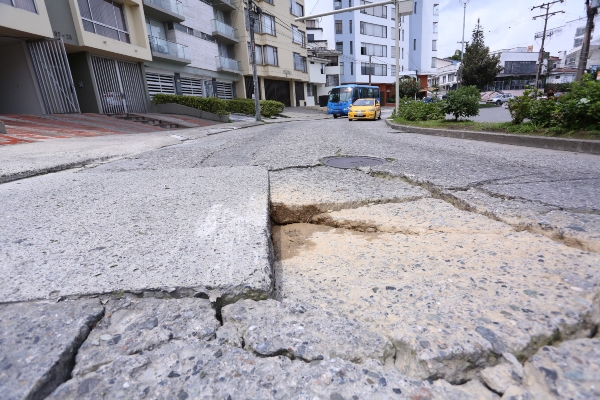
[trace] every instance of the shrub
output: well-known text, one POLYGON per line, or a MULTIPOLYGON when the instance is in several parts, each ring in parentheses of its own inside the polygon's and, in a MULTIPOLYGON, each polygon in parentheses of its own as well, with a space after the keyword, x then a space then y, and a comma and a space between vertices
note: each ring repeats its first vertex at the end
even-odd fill
POLYGON ((277 101, 271 100, 260 100, 261 115, 265 117, 271 117, 282 113, 285 107, 283 103, 277 101))
POLYGON ((479 107, 480 93, 476 86, 464 86, 459 89, 450 91, 448 91, 446 100, 442 104, 442 112, 446 114, 452 114, 456 120, 473 116, 477 116, 479 113, 479 107))
POLYGON ((556 124, 556 119, 557 105, 555 101, 551 100, 545 100, 541 99, 543 100, 533 101, 531 104, 529 113, 529 117, 531 121, 535 126, 540 127, 547 127, 552 126, 556 124))
POLYGON ((528 88, 521 97, 519 96, 509 100, 508 104, 508 108, 511 115, 512 121, 515 124, 519 124, 523 123, 524 119, 531 117, 531 107, 535 101, 535 89, 528 88))
MULTIPOLYGON (((205 98, 192 96, 183 96, 168 94, 156 94, 153 99, 154 104, 176 103, 219 115, 226 115, 232 112, 249 115, 255 115, 255 105, 254 100, 239 98, 228 100, 224 100, 214 97, 205 98)), ((282 113, 285 107, 283 103, 271 100, 260 100, 261 111, 261 115, 265 117, 271 117, 282 113)))
POLYGON ((249 115, 253 115, 255 112, 255 105, 253 99, 236 98, 231 100, 227 100, 228 110, 232 113, 244 114, 249 115))
POLYGON ((568 93, 560 97, 557 101, 556 119, 559 126, 570 129, 583 129, 600 124, 600 81, 595 81, 586 76, 582 82, 573 82, 568 93))
POLYGON ((401 102, 401 104, 398 108, 397 117, 400 117, 408 121, 423 121, 444 119, 445 115, 442 111, 442 102, 433 102, 427 103, 420 101, 409 100, 405 98, 401 102))

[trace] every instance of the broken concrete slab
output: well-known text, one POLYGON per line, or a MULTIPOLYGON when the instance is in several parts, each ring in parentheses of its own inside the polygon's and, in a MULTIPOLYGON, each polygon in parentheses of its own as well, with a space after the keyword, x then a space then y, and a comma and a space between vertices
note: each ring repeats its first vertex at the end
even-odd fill
POLYGON ((354 209, 348 209, 320 214, 312 218, 311 223, 366 232, 374 232, 397 233, 412 235, 438 232, 464 234, 508 233, 514 231, 511 227, 502 223, 483 218, 479 215, 462 211, 442 200, 430 198, 426 198, 404 203, 400 207, 396 204, 382 204, 365 206, 354 209), (436 211, 432 214, 432 210, 436 211))
POLYGON ((220 327, 220 323, 215 316, 215 311, 208 300, 195 298, 177 299, 139 299, 129 298, 108 301, 104 318, 97 325, 83 344, 78 352, 73 376, 81 376, 93 371, 104 365, 113 361, 119 356, 141 353, 162 345, 172 340, 211 340, 215 338, 216 330, 220 327))
POLYGON ((48 395, 57 387, 69 378, 78 348, 86 338, 91 328, 102 317, 103 309, 98 300, 82 300, 56 303, 21 303, 0 305, 0 396, 4 399, 41 399, 48 395))
POLYGON ((512 365, 508 363, 503 363, 490 367, 486 368, 479 373, 484 384, 498 394, 503 394, 512 386, 520 386, 522 375, 519 376, 512 365))
POLYGON ((498 398, 491 392, 487 391, 488 396, 482 397, 483 385, 476 383, 467 387, 456 387, 440 382, 432 385, 428 382, 408 379, 393 368, 387 369, 380 363, 374 360, 366 360, 362 365, 339 359, 319 360, 308 363, 297 360, 293 361, 284 356, 258 357, 240 348, 220 345, 212 341, 187 341, 173 340, 166 344, 142 353, 119 357, 109 364, 101 366, 95 371, 83 376, 77 376, 63 384, 53 392, 49 399, 149 398, 168 399, 235 399, 240 398, 273 399, 351 399, 355 398, 366 399, 437 399, 452 400, 498 398))
POLYGON ((264 357, 278 355, 284 355, 293 359, 297 358, 308 362, 316 360, 340 358, 357 363, 363 362, 367 359, 376 359, 383 363, 395 353, 390 342, 381 334, 368 331, 359 323, 322 310, 309 304, 281 302, 270 300, 256 302, 252 300, 244 300, 222 308, 223 326, 216 334, 219 338, 264 357))
POLYGON ((171 170, 82 173, 65 172, 2 185, 0 189, 0 207, 4 223, 0 225, 0 301, 10 301, 77 296, 124 291, 171 297, 202 295, 226 303, 238 297, 266 298, 272 290, 270 223, 268 209, 268 172, 256 167, 234 168, 195 168, 171 170))
POLYGON ((586 338, 563 342, 555 346, 544 346, 531 358, 525 364, 524 370, 523 387, 532 394, 534 399, 587 399, 600 398, 600 338, 586 338))
POLYGON ((373 177, 356 170, 344 170, 328 167, 290 169, 270 172, 271 194, 271 216, 275 222, 282 224, 298 222, 309 222, 313 216, 321 213, 349 208, 353 208, 372 203, 403 202, 429 196, 428 192, 423 189, 398 180, 390 180, 373 177))
MULTIPOLYGON (((495 221, 490 221, 490 230, 485 234, 479 234, 486 217, 477 214, 476 218, 464 218, 464 231, 468 231, 472 224, 474 233, 452 233, 436 232, 414 235, 367 233, 303 224, 294 224, 274 228, 274 241, 279 260, 276 264, 277 297, 282 300, 307 302, 328 311, 361 321, 368 329, 385 334, 396 347, 396 365, 402 372, 416 379, 442 378, 453 383, 461 383, 473 379, 480 370, 495 365, 502 353, 509 352, 521 359, 531 356, 543 345, 561 339, 584 337, 593 332, 600 319, 596 298, 600 279, 600 257, 596 254, 583 252, 526 232, 507 232, 504 228, 494 234, 495 221)), ((433 203, 428 213, 433 220, 438 215, 433 203)), ((411 206, 402 203, 394 205, 400 210, 411 206)))
POLYGON ((451 202, 455 203, 458 207, 470 210, 504 222, 520 230, 527 230, 547 236, 554 240, 559 240, 570 246, 593 252, 600 253, 600 215, 586 212, 578 213, 561 210, 557 207, 546 205, 533 201, 496 197, 477 189, 470 189, 466 191, 449 191, 442 194, 451 202))

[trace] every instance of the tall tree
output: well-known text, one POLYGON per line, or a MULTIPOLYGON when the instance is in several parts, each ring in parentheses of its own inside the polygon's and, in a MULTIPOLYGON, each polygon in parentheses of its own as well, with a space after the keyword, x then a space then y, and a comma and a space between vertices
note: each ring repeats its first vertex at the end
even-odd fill
POLYGON ((448 57, 446 58, 452 60, 457 61, 461 61, 461 57, 462 53, 461 50, 456 50, 453 56, 448 57))
POLYGON ((483 30, 479 18, 477 24, 473 32, 471 43, 467 43, 464 56, 464 62, 462 66, 462 86, 475 86, 482 90, 486 84, 493 82, 495 77, 504 69, 500 64, 500 55, 489 55, 489 48, 485 46, 483 30))

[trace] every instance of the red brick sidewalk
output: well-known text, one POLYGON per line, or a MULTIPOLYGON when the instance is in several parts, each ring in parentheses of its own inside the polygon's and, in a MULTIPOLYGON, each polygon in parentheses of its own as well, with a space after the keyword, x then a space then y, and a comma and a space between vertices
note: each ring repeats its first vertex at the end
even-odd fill
MULTIPOLYGON (((168 131, 159 127, 120 119, 98 114, 63 114, 41 115, 20 115, 2 114, 0 120, 5 123, 7 134, 0 134, 0 145, 20 144, 59 138, 84 137, 119 134, 127 134, 168 131)), ((163 117, 168 121, 178 123, 187 128, 207 126, 217 124, 218 122, 201 119, 189 116, 150 114, 153 118, 163 117)))

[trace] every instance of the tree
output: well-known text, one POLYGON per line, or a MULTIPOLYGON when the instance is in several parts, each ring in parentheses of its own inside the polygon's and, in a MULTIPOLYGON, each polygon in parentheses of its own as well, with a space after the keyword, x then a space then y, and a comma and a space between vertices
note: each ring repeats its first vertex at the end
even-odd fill
POLYGON ((461 61, 462 51, 460 50, 456 50, 453 56, 447 57, 447 59, 457 61, 461 61))
POLYGON ((467 42, 464 57, 464 61, 462 67, 462 84, 465 86, 475 86, 481 90, 485 85, 494 81, 494 79, 503 69, 500 64, 500 55, 489 55, 489 48, 485 46, 483 30, 479 20, 473 32, 471 44, 467 42))
MULTIPOLYGON (((409 77, 403 77, 398 80, 399 84, 399 92, 400 98, 407 97, 413 98, 418 93, 420 89, 420 85, 419 81, 409 77)), ((396 87, 395 89, 395 84, 393 84, 391 93, 395 93, 396 87)))
POLYGON ((456 121, 460 118, 467 118, 473 116, 477 116, 479 113, 479 101, 480 97, 478 88, 474 86, 462 86, 460 89, 447 92, 447 97, 442 106, 442 111, 446 114, 452 114, 456 121))

